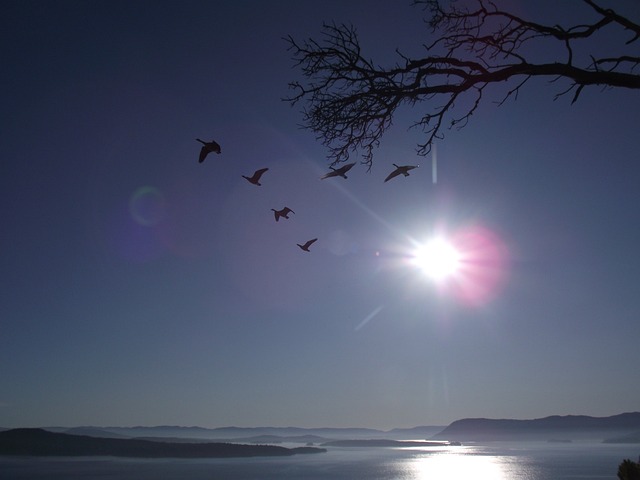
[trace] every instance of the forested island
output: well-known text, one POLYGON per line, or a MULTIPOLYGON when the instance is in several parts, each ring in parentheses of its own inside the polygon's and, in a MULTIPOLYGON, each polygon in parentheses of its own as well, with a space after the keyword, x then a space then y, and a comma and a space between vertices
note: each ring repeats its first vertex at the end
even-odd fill
POLYGON ((218 458, 272 456, 289 456, 293 455, 326 452, 326 449, 311 447, 286 448, 272 445, 251 445, 228 443, 173 443, 136 439, 102 438, 51 432, 37 428, 20 428, 0 432, 0 455, 61 456, 106 456, 152 458, 218 458))

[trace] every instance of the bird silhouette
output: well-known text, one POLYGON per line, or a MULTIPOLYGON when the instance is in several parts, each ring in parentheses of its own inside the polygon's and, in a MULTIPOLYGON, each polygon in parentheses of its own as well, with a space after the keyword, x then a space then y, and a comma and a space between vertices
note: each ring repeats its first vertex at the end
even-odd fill
POLYGON ((284 208, 280 210, 276 210, 272 208, 271 210, 274 211, 274 215, 276 222, 278 222, 280 217, 282 217, 286 219, 289 219, 288 214, 291 213, 296 213, 288 207, 284 207, 284 208))
POLYGON ((212 152, 219 154, 221 153, 221 149, 220 145, 216 142, 212 140, 211 142, 206 142, 198 138, 197 137, 197 141, 203 144, 199 156, 199 163, 203 162, 208 154, 212 152))
POLYGON ((399 166, 394 163, 393 165, 397 168, 396 169, 388 175, 384 181, 385 182, 386 182, 395 177, 401 174, 405 176, 409 176, 409 170, 411 170, 419 167, 419 165, 413 166, 411 165, 399 166))
POLYGON ((309 248, 313 243, 317 241, 317 238, 313 238, 315 239, 308 240, 306 243, 302 244, 297 244, 303 251, 310 252, 309 248))
POLYGON ((269 170, 268 168, 263 168, 255 171, 253 175, 250 177, 243 175, 241 176, 251 183, 258 186, 261 186, 261 182, 260 184, 259 181, 261 177, 265 172, 269 170))
POLYGON ((354 163, 347 164, 337 169, 333 167, 329 167, 332 171, 328 173, 321 177, 321 179, 325 179, 331 177, 340 176, 346 179, 347 178, 346 173, 347 172, 355 165, 355 161, 354 163))

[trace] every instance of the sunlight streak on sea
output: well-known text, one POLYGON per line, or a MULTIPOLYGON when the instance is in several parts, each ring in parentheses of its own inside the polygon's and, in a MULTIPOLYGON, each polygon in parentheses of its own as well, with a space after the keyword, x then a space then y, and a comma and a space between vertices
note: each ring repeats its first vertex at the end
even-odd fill
POLYGON ((442 453, 428 456, 420 457, 406 464, 406 479, 419 480, 452 478, 453 472, 461 478, 487 479, 498 480, 507 480, 513 477, 508 477, 502 462, 498 457, 488 456, 476 456, 457 453, 442 453))
POLYGON ((421 454, 416 454, 414 458, 398 465, 403 470, 396 478, 404 480, 435 480, 468 479, 472 478, 478 480, 511 480, 515 479, 530 480, 539 480, 546 477, 541 469, 539 468, 525 456, 519 458, 499 452, 493 455, 481 448, 475 447, 446 447, 436 451, 423 448, 421 454))

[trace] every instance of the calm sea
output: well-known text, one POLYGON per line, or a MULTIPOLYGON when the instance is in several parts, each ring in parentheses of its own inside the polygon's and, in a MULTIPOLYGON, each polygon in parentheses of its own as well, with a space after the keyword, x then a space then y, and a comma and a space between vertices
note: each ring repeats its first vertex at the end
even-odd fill
POLYGON ((378 480, 509 480, 513 479, 550 480, 587 479, 593 480, 617 479, 617 468, 622 459, 629 458, 637 462, 640 452, 640 445, 618 445, 587 443, 502 443, 483 445, 466 445, 457 447, 389 448, 333 448, 322 454, 246 459, 197 459, 193 460, 173 459, 147 460, 101 457, 76 458, 14 457, 0 457, 0 480, 31 480, 36 479, 59 480, 91 479, 128 480, 285 480, 293 479, 316 480, 351 480, 355 479, 378 480))

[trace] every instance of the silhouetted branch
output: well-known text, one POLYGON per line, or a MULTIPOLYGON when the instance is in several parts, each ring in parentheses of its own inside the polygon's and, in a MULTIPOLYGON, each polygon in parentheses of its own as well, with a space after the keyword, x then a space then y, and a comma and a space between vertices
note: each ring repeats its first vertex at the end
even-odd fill
POLYGON ((319 41, 311 39, 299 42, 290 36, 286 38, 296 66, 306 80, 290 82, 293 94, 285 100, 294 105, 304 100, 303 126, 313 131, 328 149, 332 165, 348 160, 352 153, 361 152, 364 163, 371 167, 374 152, 386 130, 390 127, 397 108, 404 103, 412 106, 425 102, 426 112, 412 125, 424 131, 426 141, 418 145, 418 154, 427 155, 434 140, 443 137, 443 128, 463 128, 480 106, 486 85, 522 78, 514 87, 509 88, 499 104, 511 97, 515 98, 528 80, 534 76, 568 80, 569 86, 555 98, 573 92, 572 103, 576 101, 585 87, 595 85, 640 89, 640 76, 633 71, 640 63, 640 56, 624 54, 602 57, 587 55, 587 60, 576 59, 575 48, 578 42, 597 41, 598 34, 606 28, 619 28, 631 32, 632 38, 624 44, 630 44, 640 37, 640 25, 609 9, 604 9, 591 0, 583 0, 596 16, 592 23, 576 25, 567 28, 531 22, 498 8, 491 0, 473 0, 460 7, 457 2, 449 2, 445 8, 440 0, 416 0, 414 4, 422 6, 429 14, 428 24, 436 38, 424 46, 426 56, 412 59, 396 51, 400 62, 390 67, 380 67, 362 53, 356 29, 350 25, 325 23, 319 41), (540 46, 548 53, 548 39, 558 44, 558 60, 537 62, 531 55, 531 47, 540 46), (457 103, 468 106, 460 113, 455 113, 457 103))

